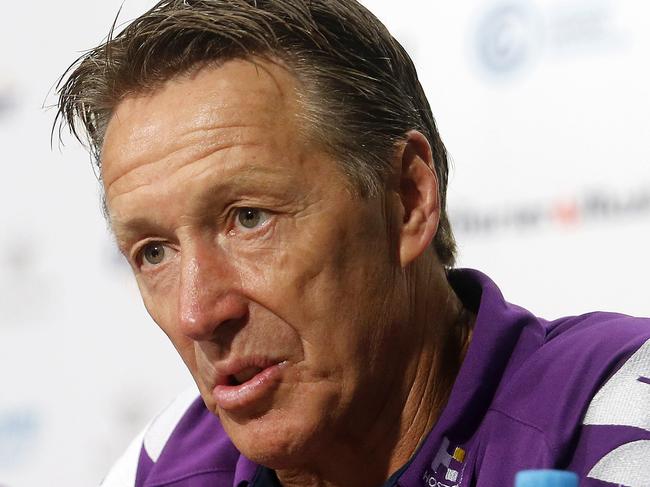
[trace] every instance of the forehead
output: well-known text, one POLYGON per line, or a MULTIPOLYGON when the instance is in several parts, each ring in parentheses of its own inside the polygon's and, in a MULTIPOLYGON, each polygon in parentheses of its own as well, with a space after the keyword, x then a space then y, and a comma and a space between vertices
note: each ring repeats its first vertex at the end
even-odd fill
POLYGON ((254 132, 257 138, 271 130, 295 135, 299 126, 296 119, 299 110, 296 79, 284 68, 269 61, 235 59, 216 66, 209 66, 169 80, 152 93, 130 96, 121 101, 116 108, 108 124, 102 150, 102 177, 109 200, 112 192, 126 189, 120 187, 122 180, 151 164, 163 164, 166 169, 174 169, 174 164, 182 164, 186 157, 195 159, 231 145, 247 143, 245 134, 254 132))

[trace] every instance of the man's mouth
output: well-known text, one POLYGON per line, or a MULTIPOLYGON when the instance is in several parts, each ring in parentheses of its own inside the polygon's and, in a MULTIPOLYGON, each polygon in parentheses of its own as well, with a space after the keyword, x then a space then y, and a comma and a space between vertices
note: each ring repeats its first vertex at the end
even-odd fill
POLYGON ((228 385, 237 386, 249 381, 263 370, 265 369, 260 367, 251 366, 246 368, 238 373, 234 374, 228 376, 228 385))
POLYGON ((212 396, 217 406, 222 409, 229 411, 242 410, 260 405, 263 399, 271 397, 283 377, 288 364, 286 361, 264 361, 253 365, 235 365, 230 368, 231 372, 224 374, 213 389, 212 396))

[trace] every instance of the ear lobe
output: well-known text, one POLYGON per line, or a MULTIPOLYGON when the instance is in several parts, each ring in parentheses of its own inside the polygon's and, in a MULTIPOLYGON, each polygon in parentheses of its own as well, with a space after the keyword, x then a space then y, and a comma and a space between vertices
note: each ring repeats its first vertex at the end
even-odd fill
POLYGON ((399 179, 399 195, 402 208, 403 219, 400 223, 399 242, 400 262, 403 268, 408 265, 423 253, 430 244, 436 233, 440 216, 440 208, 437 177, 433 168, 432 152, 429 143, 424 135, 417 131, 409 131, 402 150, 398 155, 397 164, 401 163, 399 179))

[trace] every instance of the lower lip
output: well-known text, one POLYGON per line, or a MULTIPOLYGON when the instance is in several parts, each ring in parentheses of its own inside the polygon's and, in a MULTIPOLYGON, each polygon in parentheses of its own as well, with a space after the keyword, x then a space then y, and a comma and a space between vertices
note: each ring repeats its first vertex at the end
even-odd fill
POLYGON ((272 392, 280 381, 286 363, 284 362, 266 368, 244 383, 237 385, 217 385, 212 392, 212 396, 217 406, 224 410, 231 411, 246 408, 252 406, 259 401, 272 392))

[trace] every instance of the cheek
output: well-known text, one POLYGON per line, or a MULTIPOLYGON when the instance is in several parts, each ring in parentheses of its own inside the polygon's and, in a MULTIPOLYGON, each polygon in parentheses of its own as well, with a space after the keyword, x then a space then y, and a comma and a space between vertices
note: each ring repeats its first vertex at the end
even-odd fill
POLYGON ((145 278, 141 275, 137 275, 136 279, 144 305, 150 315, 158 325, 168 336, 174 334, 172 325, 174 321, 173 317, 175 310, 177 300, 175 295, 173 294, 174 290, 170 283, 162 283, 158 282, 153 285, 149 279, 145 284, 145 278))
POLYGON ((273 239, 263 247, 238 249, 232 259, 240 263, 242 282, 250 298, 271 311, 295 330, 303 342, 306 354, 331 356, 332 360, 360 352, 368 347, 369 333, 367 326, 377 320, 391 279, 387 272, 391 268, 385 226, 372 207, 360 212, 358 208, 345 208, 285 223, 277 229, 273 239))
POLYGON ((237 262, 244 293, 253 301, 268 309, 279 318, 288 323, 302 335, 308 328, 307 324, 312 323, 322 312, 323 303, 328 303, 334 292, 334 285, 338 280, 333 274, 332 255, 327 250, 329 242, 303 222, 294 223, 286 222, 276 232, 273 240, 260 247, 233 248, 231 252, 232 262, 237 262), (319 299, 314 299, 316 294, 320 295, 319 299))

